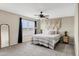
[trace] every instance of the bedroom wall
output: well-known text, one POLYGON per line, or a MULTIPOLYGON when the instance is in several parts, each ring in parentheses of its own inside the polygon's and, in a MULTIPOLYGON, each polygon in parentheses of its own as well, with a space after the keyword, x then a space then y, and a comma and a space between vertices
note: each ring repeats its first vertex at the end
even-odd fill
POLYGON ((74 35, 75 39, 74 37, 75 44, 74 49, 75 47, 75 55, 78 56, 79 54, 79 4, 75 4, 75 18, 73 19, 75 19, 74 23, 75 21, 74 27, 75 25, 74 30, 74 35))
POLYGON ((0 24, 8 24, 10 27, 10 44, 12 45, 17 44, 18 40, 18 35, 19 23, 19 16, 16 15, 5 11, 0 10, 0 24))
POLYGON ((59 31, 64 35, 64 31, 68 31, 68 34, 73 40, 74 36, 74 17, 63 17, 61 23, 61 27, 59 31))
POLYGON ((41 29, 43 30, 51 28, 52 30, 55 24, 55 21, 59 21, 59 26, 58 24, 59 30, 59 31, 63 36, 64 32, 64 31, 68 31, 68 34, 73 40, 74 36, 74 17, 70 17, 72 16, 68 17, 64 17, 55 19, 47 20, 42 20, 41 23, 41 29))

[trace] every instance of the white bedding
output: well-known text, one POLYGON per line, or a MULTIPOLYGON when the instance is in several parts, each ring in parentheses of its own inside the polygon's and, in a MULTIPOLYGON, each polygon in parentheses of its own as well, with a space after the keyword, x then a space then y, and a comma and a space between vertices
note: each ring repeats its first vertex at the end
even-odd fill
POLYGON ((33 38, 32 43, 35 44, 39 44, 43 45, 52 49, 54 49, 55 45, 59 40, 60 36, 60 34, 47 35, 43 34, 35 34, 37 35, 33 35, 33 38))

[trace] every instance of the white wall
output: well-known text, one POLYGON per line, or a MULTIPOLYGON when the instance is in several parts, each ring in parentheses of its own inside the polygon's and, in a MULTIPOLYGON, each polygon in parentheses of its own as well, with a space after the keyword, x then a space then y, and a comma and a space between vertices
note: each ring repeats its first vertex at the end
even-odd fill
POLYGON ((75 19, 74 23, 75 21, 74 27, 75 25, 74 30, 74 34, 75 40, 74 38, 75 44, 75 54, 78 55, 79 55, 78 51, 79 53, 78 49, 79 50, 78 42, 79 44, 79 27, 78 29, 79 25, 79 4, 75 4, 75 19))
POLYGON ((68 35, 73 38, 74 36, 74 17, 66 17, 62 18, 60 31, 63 35, 65 31, 68 31, 68 35))
POLYGON ((61 17, 63 18, 59 18, 50 20, 42 20, 41 23, 41 29, 44 30, 50 27, 52 29, 53 29, 53 25, 54 25, 56 20, 59 21, 57 20, 61 20, 61 25, 58 27, 60 27, 59 31, 63 36, 64 34, 65 33, 63 32, 68 31, 68 34, 71 38, 72 40, 74 37, 74 17, 61 17))
POLYGON ((18 40, 18 36, 19 24, 19 16, 15 15, 11 13, 10 13, 0 10, 0 24, 8 24, 10 27, 10 44, 12 45, 17 44, 18 40))
POLYGON ((79 57, 79 17, 78 19, 78 37, 77 35, 78 39, 78 48, 77 46, 78 52, 77 50, 78 54, 79 57))
POLYGON ((77 24, 78 28, 78 57, 79 55, 79 2, 78 5, 78 26, 77 24))

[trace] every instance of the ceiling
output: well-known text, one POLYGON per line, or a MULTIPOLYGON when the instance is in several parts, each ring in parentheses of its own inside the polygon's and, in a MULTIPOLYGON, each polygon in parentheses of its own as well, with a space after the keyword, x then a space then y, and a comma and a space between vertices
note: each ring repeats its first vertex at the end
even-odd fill
POLYGON ((38 18, 34 15, 38 15, 40 12, 41 11, 45 12, 44 13, 49 15, 51 19, 52 18, 61 17, 70 16, 74 16, 74 4, 72 3, 0 3, 0 9, 3 10, 7 11, 21 15, 26 16, 33 18, 38 18))

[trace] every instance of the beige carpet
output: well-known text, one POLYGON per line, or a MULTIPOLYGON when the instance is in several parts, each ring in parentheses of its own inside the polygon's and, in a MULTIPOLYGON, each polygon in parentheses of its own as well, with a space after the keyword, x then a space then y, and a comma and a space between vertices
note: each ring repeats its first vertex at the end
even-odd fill
POLYGON ((73 45, 60 43, 56 46, 55 50, 51 50, 51 49, 45 47, 32 44, 30 43, 32 42, 27 42, 29 43, 24 43, 13 46, 11 48, 9 47, 1 49, 0 50, 0 55, 3 56, 74 56, 74 46, 73 45))

